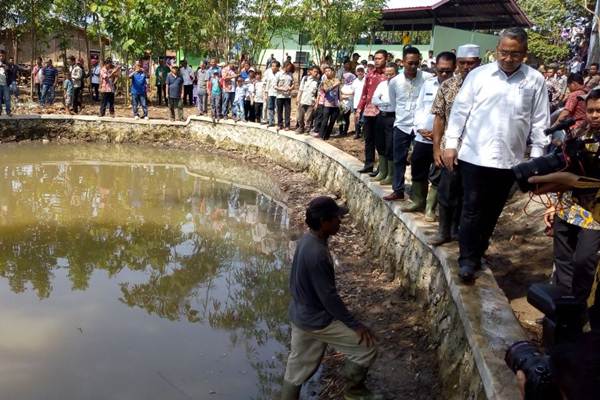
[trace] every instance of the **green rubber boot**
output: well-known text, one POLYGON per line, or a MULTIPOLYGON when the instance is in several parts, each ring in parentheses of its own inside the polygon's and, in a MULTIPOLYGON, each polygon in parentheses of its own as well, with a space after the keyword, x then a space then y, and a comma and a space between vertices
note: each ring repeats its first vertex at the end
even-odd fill
POLYGON ((365 381, 367 376, 368 368, 347 360, 346 361, 342 370, 342 375, 346 381, 346 387, 344 393, 344 400, 382 400, 383 398, 381 395, 372 393, 365 385, 365 381))
POLYGON ((426 205, 426 201, 428 186, 428 181, 416 181, 412 183, 411 203, 403 207, 401 207, 401 211, 406 212, 420 212, 425 210, 426 205))
POLYGON ((425 220, 428 222, 436 222, 436 212, 438 196, 437 195, 437 187, 432 185, 429 189, 427 196, 426 202, 425 213, 425 220))
POLYGON ((298 400, 300 395, 301 385, 295 385, 284 380, 282 385, 281 394, 281 400, 298 400))
POLYGON ((386 160, 387 162, 387 175, 383 180, 379 181, 380 185, 392 185, 394 172, 394 164, 392 160, 386 160))
POLYGON ((388 165, 387 160, 384 156, 380 156, 379 161, 378 169, 379 173, 375 176, 374 181, 382 181, 387 175, 388 169, 388 165))

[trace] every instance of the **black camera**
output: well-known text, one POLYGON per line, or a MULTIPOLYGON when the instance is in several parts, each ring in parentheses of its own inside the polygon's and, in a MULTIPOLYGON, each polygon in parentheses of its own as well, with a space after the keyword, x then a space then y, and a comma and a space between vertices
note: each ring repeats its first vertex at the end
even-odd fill
POLYGON ((505 361, 511 370, 515 373, 519 370, 523 371, 526 377, 525 396, 525 400, 548 400, 561 399, 560 390, 553 381, 550 363, 550 357, 540 351, 536 345, 528 341, 520 341, 513 344, 507 351, 505 357, 505 361))
POLYGON ((576 121, 574 119, 568 118, 553 127, 547 129, 543 132, 548 136, 552 136, 562 142, 561 146, 554 146, 549 154, 523 162, 513 167, 512 169, 519 187, 523 192, 527 192, 533 189, 533 185, 527 181, 532 176, 543 175, 564 170, 570 166, 573 160, 578 159, 581 147, 575 138, 570 133, 570 127, 574 125, 576 121))
MULTIPOLYGON (((544 313, 542 343, 545 349, 550 350, 555 346, 565 343, 575 343, 583 334, 583 327, 586 321, 587 311, 585 305, 578 302, 572 295, 566 295, 558 286, 546 284, 535 284, 530 287, 527 297, 528 302, 536 308, 544 313)), ((515 373, 519 370, 523 371, 526 377, 525 399, 561 399, 560 391, 553 379, 552 367, 550 357, 539 349, 534 343, 527 341, 521 341, 513 344, 506 352, 505 359, 508 366, 515 373)))

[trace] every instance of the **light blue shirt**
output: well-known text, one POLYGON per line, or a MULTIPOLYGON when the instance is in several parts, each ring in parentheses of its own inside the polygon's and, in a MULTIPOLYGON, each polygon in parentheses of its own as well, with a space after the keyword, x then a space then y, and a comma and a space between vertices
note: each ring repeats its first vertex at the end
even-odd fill
POLYGON ((419 96, 421 88, 426 80, 432 75, 418 70, 415 78, 411 79, 407 78, 404 73, 399 74, 389 82, 389 95, 390 103, 394 110, 396 115, 395 119, 394 126, 403 131, 409 134, 413 131, 417 100, 419 96))

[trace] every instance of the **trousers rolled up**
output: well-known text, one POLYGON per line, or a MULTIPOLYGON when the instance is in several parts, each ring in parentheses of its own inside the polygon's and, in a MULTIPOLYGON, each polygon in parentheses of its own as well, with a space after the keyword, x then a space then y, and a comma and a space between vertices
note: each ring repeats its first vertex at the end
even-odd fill
POLYGON ((370 367, 377 356, 377 349, 374 345, 367 347, 364 342, 359 344, 359 339, 355 331, 349 328, 338 320, 334 320, 331 324, 324 328, 319 330, 310 331, 302 329, 291 323, 292 330, 291 347, 287 363, 284 380, 295 385, 300 385, 310 378, 317 369, 328 345, 345 355, 348 360, 364 367, 370 367))
POLYGON ((553 229, 555 274, 554 279, 557 286, 561 288, 567 293, 573 295, 578 302, 585 303, 590 294, 593 284, 599 258, 598 253, 600 249, 600 230, 587 229, 571 224, 557 216, 554 220, 553 229))
POLYGON ((511 188, 515 180, 513 172, 509 169, 501 169, 478 166, 464 161, 459 161, 459 166, 464 192, 462 211, 460 223, 459 242, 460 253, 459 264, 477 268, 481 268, 481 258, 485 253, 499 217, 509 196, 511 188))
POLYGON ((394 193, 401 194, 405 193, 405 175, 409 150, 414 136, 413 132, 405 132, 394 126, 393 131, 393 154, 394 172, 392 186, 394 193))

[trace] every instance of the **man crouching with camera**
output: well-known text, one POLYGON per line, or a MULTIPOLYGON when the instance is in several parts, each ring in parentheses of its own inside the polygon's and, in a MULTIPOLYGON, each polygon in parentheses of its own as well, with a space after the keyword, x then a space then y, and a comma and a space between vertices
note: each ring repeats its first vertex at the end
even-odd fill
POLYGON ((543 331, 543 343, 547 353, 540 352, 536 345, 530 342, 516 342, 506 352, 506 364, 515 372, 524 399, 548 399, 589 400, 598 398, 600 391, 600 288, 596 288, 594 304, 587 313, 587 300, 592 289, 597 266, 600 247, 600 90, 594 90, 586 96, 586 124, 572 136, 567 138, 564 151, 567 168, 562 171, 539 176, 532 176, 526 181, 534 186, 534 194, 558 193, 558 204, 550 208, 545 215, 545 223, 553 230, 554 242, 555 286, 535 284, 528 291, 528 301, 544 312, 543 331), (584 333, 583 325, 589 316, 591 331, 584 333), (548 302, 551 306, 539 307, 548 302))

